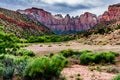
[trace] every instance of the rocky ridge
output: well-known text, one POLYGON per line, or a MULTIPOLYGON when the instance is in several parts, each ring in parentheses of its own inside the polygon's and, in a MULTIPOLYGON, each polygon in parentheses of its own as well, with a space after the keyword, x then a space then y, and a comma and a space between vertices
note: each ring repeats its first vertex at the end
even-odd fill
POLYGON ((36 20, 44 24, 54 32, 57 34, 64 34, 69 33, 67 34, 77 32, 89 29, 95 25, 100 22, 107 21, 116 20, 120 20, 120 4, 113 4, 115 5, 111 5, 108 7, 108 11, 105 11, 104 14, 101 15, 97 17, 96 15, 91 13, 87 12, 79 16, 74 17, 70 17, 70 16, 68 13, 64 18, 61 14, 53 15, 49 12, 46 11, 42 9, 34 8, 35 7, 31 8, 24 10, 18 10, 16 11, 22 14, 26 15, 30 18, 34 20, 36 20))
POLYGON ((64 18, 61 14, 53 15, 50 13, 42 9, 34 8, 29 8, 31 9, 21 10, 17 10, 17 12, 18 12, 25 15, 30 16, 28 17, 34 20, 36 20, 44 24, 54 32, 57 34, 62 34, 71 33, 78 32, 84 30, 86 30, 90 28, 96 24, 97 24, 98 20, 97 21, 97 16, 94 14, 87 12, 79 16, 74 17, 70 17, 70 16, 68 13, 64 18))

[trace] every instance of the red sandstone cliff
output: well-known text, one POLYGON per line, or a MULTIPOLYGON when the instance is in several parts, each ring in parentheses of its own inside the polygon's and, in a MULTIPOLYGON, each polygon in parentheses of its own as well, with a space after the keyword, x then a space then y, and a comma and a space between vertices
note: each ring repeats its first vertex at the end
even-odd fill
POLYGON ((91 13, 86 12, 86 13, 81 15, 81 16, 73 17, 71 18, 68 13, 63 19, 63 16, 61 14, 53 15, 52 14, 48 12, 43 10, 43 9, 32 8, 30 9, 22 10, 18 10, 18 12, 26 15, 30 17, 31 19, 36 20, 44 24, 49 28, 55 32, 57 34, 61 34, 63 32, 67 32, 65 33, 70 32, 75 32, 79 31, 86 30, 95 25, 95 23, 96 25, 98 21, 96 15, 91 13))
POLYGON ((103 15, 99 17, 100 22, 101 21, 105 21, 116 20, 120 20, 120 3, 118 4, 111 5, 108 7, 108 11, 105 11, 103 15))
POLYGON ((63 16, 61 14, 53 15, 50 13, 42 9, 34 8, 32 8, 24 10, 18 10, 19 13, 27 15, 30 18, 34 20, 36 20, 42 23, 52 30, 57 34, 62 34, 64 32, 68 33, 69 32, 76 32, 89 29, 89 28, 94 26, 96 24, 102 21, 118 20, 120 20, 120 4, 114 4, 116 5, 111 5, 108 7, 108 11, 105 11, 104 14, 98 17, 94 14, 87 12, 81 15, 76 17, 73 17, 71 18, 68 13, 63 19, 63 16))

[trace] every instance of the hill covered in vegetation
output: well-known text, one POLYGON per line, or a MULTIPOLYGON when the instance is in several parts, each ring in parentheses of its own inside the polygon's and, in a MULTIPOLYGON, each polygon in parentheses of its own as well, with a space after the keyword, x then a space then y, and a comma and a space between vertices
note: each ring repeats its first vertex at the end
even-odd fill
POLYGON ((0 8, 0 25, 4 26, 5 31, 4 29, 4 31, 8 33, 12 33, 11 32, 18 36, 18 37, 25 38, 29 36, 34 36, 46 34, 53 34, 51 30, 50 30, 44 25, 37 21, 34 21, 29 18, 26 16, 19 13, 15 11, 8 10, 6 9, 0 8))

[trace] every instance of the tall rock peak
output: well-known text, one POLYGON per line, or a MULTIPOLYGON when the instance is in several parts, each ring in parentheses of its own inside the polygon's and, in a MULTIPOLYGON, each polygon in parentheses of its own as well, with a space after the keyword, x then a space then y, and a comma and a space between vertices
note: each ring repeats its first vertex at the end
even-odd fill
POLYGON ((120 20, 120 3, 112 5, 111 4, 108 8, 108 11, 105 11, 101 18, 100 17, 100 21, 105 21, 116 20, 120 20))

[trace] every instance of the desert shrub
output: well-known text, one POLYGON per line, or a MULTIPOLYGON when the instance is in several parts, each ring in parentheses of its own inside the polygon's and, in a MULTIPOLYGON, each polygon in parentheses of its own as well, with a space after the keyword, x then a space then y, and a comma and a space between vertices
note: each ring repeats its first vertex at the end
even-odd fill
POLYGON ((107 53, 106 54, 106 59, 105 57, 106 63, 114 63, 115 58, 115 54, 114 54, 110 52, 109 52, 107 53))
POLYGON ((24 71, 24 78, 27 80, 31 80, 29 79, 36 80, 38 79, 43 80, 53 80, 54 78, 58 78, 59 77, 62 70, 66 64, 67 60, 62 56, 56 55, 52 57, 51 58, 47 57, 44 56, 39 58, 35 58, 33 61, 28 64, 24 71))
POLYGON ((78 77, 78 78, 75 79, 77 80, 82 80, 82 79, 78 77))
POLYGON ((78 60, 79 58, 80 57, 76 55, 72 55, 71 58, 78 60))
POLYGON ((111 80, 120 80, 120 74, 116 75, 118 76, 116 76, 111 80))
POLYGON ((114 54, 110 52, 102 52, 98 53, 94 54, 96 53, 84 53, 80 56, 80 60, 81 64, 83 64, 87 65, 91 63, 97 63, 95 64, 104 63, 113 63, 115 59, 115 54, 114 54))
POLYGON ((110 67, 108 68, 107 68, 106 72, 111 73, 119 73, 119 69, 116 67, 110 67))
POLYGON ((12 79, 14 72, 14 56, 10 55, 5 55, 3 61, 2 62, 4 66, 3 80, 7 80, 12 79))
POLYGON ((55 64, 57 70, 57 66, 59 66, 58 69, 63 69, 66 65, 68 62, 66 58, 61 55, 55 55, 50 59, 52 59, 53 65, 54 66, 55 64))
POLYGON ((90 50, 81 50, 80 52, 83 54, 84 53, 94 53, 90 50))
POLYGON ((14 70, 15 69, 11 66, 7 66, 6 68, 5 66, 5 71, 3 76, 3 80, 7 80, 6 79, 8 80, 13 78, 14 70))
POLYGON ((80 63, 83 64, 87 65, 88 64, 94 61, 94 57, 93 54, 89 53, 85 54, 87 53, 83 53, 80 57, 80 63))
POLYGON ((0 54, 0 61, 4 58, 4 54, 0 54))
POLYGON ((29 41, 26 39, 19 39, 19 43, 27 43, 29 41))
POLYGON ((69 50, 64 50, 60 51, 60 54, 64 56, 64 57, 68 57, 73 55, 74 51, 71 49, 67 49, 69 50))
POLYGON ((49 57, 51 57, 55 55, 54 53, 50 53, 49 57))
POLYGON ((0 64, 0 76, 3 76, 5 69, 3 64, 1 62, 0 64))
POLYGON ((38 37, 31 36, 28 38, 28 42, 32 43, 39 42, 41 43, 46 42, 57 42, 68 41, 74 39, 70 36, 64 36, 50 35, 48 36, 46 35, 42 36, 36 36, 38 37))
POLYGON ((80 57, 80 60, 81 64, 87 64, 91 63, 94 59, 94 56, 92 56, 93 54, 93 52, 89 50, 81 50, 83 51, 79 51, 82 53, 80 57))
POLYGON ((28 56, 32 57, 35 56, 34 52, 26 49, 19 49, 16 53, 17 56, 28 56))
POLYGON ((110 53, 114 54, 116 57, 120 55, 119 53, 110 51, 110 53))
POLYGON ((94 62, 97 63, 113 63, 115 59, 115 55, 113 53, 109 52, 102 52, 98 53, 95 55, 94 62))
POLYGON ((66 49, 68 50, 63 50, 59 52, 59 54, 64 56, 65 57, 70 57, 74 55, 76 55, 80 56, 81 54, 81 52, 79 51, 74 51, 71 49, 66 49))
POLYGON ((13 75, 17 75, 21 77, 22 77, 23 71, 24 70, 26 66, 28 61, 27 60, 31 57, 26 56, 18 57, 13 55, 5 54, 7 55, 2 55, 1 59, 0 60, 0 73, 1 71, 0 76, 4 77, 3 78, 3 80, 8 80, 13 78, 13 75))
POLYGON ((16 74, 15 75, 22 77, 24 76, 22 75, 25 68, 31 58, 27 56, 23 56, 21 57, 20 57, 16 59, 15 60, 15 64, 16 74))

